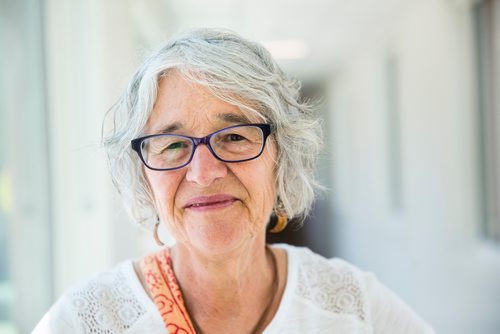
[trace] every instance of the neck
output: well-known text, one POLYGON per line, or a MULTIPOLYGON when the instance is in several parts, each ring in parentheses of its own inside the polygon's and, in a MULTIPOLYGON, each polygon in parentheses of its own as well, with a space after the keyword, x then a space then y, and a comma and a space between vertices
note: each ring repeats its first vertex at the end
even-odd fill
POLYGON ((206 333, 217 332, 255 332, 264 328, 268 321, 269 311, 273 301, 271 297, 275 296, 278 282, 276 261, 270 249, 269 250, 263 241, 261 245, 252 245, 230 254, 214 258, 209 258, 204 254, 200 254, 182 245, 177 245, 172 249, 171 254, 175 273, 183 292, 184 300, 194 323, 206 333))

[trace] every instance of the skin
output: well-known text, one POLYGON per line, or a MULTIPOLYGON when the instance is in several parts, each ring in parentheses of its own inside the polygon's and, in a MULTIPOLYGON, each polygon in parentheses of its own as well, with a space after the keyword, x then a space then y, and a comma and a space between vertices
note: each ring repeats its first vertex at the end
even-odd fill
MULTIPOLYGON (((267 141, 265 150, 259 158, 241 163, 227 163, 217 160, 205 145, 199 145, 189 166, 173 171, 153 171, 145 168, 144 172, 151 188, 159 217, 177 242, 171 250, 173 264, 177 279, 182 289, 185 302, 195 326, 204 333, 240 333, 261 332, 271 320, 277 309, 286 282, 286 255, 284 251, 269 248, 266 252, 265 229, 276 199, 275 164, 277 152, 276 145, 271 135, 267 141), (234 199, 225 205, 204 210, 195 210, 186 206, 192 199, 201 196, 212 196, 217 194, 231 195, 234 199), (273 256, 276 260, 276 269, 273 256)), ((155 134, 165 132, 201 137, 228 126, 260 121, 242 112, 239 108, 217 98, 201 86, 188 82, 174 71, 160 82, 157 100, 145 129, 145 134, 155 134)))

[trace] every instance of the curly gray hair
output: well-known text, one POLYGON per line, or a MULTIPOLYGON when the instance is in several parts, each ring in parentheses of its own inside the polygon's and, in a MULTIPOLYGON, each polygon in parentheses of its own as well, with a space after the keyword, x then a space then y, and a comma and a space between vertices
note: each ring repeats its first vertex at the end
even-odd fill
POLYGON ((178 36, 168 42, 145 61, 137 70, 121 98, 113 105, 108 114, 112 117, 111 133, 103 139, 113 182, 124 199, 127 210, 139 224, 152 223, 157 217, 152 194, 144 175, 142 163, 131 147, 130 141, 143 134, 145 125, 152 111, 156 98, 160 80, 173 69, 187 79, 204 86, 217 97, 246 111, 257 115, 265 122, 272 124, 278 151, 276 170, 277 200, 275 207, 286 212, 289 218, 297 218, 300 223, 306 217, 313 203, 316 189, 320 188, 314 177, 314 170, 321 144, 321 121, 314 115, 315 107, 311 103, 300 100, 300 83, 286 76, 267 50, 258 44, 247 40, 230 31, 214 29, 197 29, 178 36))

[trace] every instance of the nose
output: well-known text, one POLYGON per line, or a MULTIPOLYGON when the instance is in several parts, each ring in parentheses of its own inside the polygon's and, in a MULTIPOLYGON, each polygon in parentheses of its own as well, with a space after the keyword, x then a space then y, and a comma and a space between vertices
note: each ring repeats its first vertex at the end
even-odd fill
POLYGON ((201 186, 208 186, 217 179, 227 175, 227 168, 226 164, 215 157, 206 145, 203 144, 198 146, 188 167, 186 175, 186 179, 191 182, 194 182, 201 186))

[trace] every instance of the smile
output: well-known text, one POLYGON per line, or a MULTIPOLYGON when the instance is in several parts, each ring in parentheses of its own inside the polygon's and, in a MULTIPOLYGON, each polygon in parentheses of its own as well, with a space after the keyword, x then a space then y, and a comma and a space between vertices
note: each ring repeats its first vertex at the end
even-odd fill
POLYGON ((190 199, 184 207, 186 209, 190 209, 196 211, 203 211, 210 210, 219 209, 227 207, 239 200, 233 196, 229 195, 222 194, 218 194, 219 195, 197 197, 190 199))

